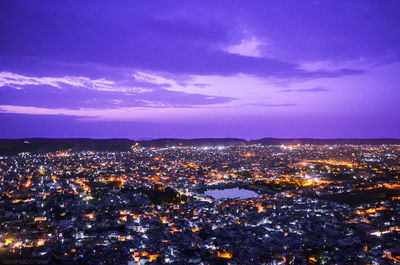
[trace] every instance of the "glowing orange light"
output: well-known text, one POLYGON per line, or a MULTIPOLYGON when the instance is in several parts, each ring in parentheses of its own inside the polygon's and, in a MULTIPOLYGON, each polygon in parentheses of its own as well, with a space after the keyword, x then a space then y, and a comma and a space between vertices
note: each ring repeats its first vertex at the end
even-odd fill
POLYGON ((372 208, 364 210, 365 211, 357 210, 356 211, 355 210, 356 214, 360 215, 364 215, 366 214, 370 215, 374 214, 378 211, 387 210, 387 208, 385 207, 378 207, 376 208, 372 208))
POLYGON ((34 220, 34 222, 38 222, 45 221, 48 219, 45 217, 36 217, 34 220))
POLYGON ((91 219, 92 219, 96 216, 95 215, 94 213, 89 213, 91 214, 86 214, 85 217, 91 219))
POLYGON ((127 222, 127 216, 123 216, 119 218, 121 219, 119 220, 125 221, 123 222, 127 222))
POLYGON ((262 213, 266 212, 266 210, 261 204, 257 204, 257 211, 258 213, 262 213))
POLYGON ((384 186, 385 187, 389 189, 400 189, 400 184, 392 184, 385 183, 383 184, 384 186))
POLYGON ((13 243, 13 239, 11 238, 6 238, 5 241, 4 245, 7 246, 7 245, 11 245, 13 243))
POLYGON ((159 256, 160 258, 160 255, 158 254, 153 254, 149 255, 149 261, 156 261, 159 256))
POLYGON ((310 256, 308 259, 309 263, 312 264, 318 264, 318 259, 314 256, 310 256))
POLYGON ((45 241, 46 240, 40 239, 38 240, 36 245, 38 246, 36 247, 44 246, 45 242, 45 241))
POLYGON ((400 262, 400 255, 392 255, 394 254, 389 251, 385 250, 385 257, 392 260, 396 262, 400 262))
POLYGON ((231 259, 232 257, 232 253, 228 252, 229 251, 225 251, 223 252, 218 252, 218 257, 226 259, 231 259))
POLYGON ((31 182, 29 179, 24 185, 25 188, 26 186, 26 188, 30 187, 32 183, 31 182))

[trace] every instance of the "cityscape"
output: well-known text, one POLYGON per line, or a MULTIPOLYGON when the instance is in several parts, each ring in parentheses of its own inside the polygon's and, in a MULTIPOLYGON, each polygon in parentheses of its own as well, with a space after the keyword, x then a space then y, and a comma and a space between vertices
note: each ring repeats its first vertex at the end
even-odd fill
POLYGON ((285 265, 400 265, 400 0, 200 0, 124 0, 114 1, 84 0, 0 0, 0 265, 285 265))
POLYGON ((137 142, 130 150, 122 152, 77 151, 69 150, 36 154, 24 152, 0 157, 1 195, 1 220, 0 247, 2 260, 17 261, 16 257, 29 257, 32 264, 188 264, 395 264, 400 262, 400 163, 400 145, 334 145, 316 145, 306 144, 284 145, 172 146, 160 147, 143 147, 137 142))

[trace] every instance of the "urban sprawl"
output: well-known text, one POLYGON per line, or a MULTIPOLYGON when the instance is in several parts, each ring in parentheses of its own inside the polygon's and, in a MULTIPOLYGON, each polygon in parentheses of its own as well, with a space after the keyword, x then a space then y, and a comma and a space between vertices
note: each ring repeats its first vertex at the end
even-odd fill
POLYGON ((134 146, 127 152, 102 152, 65 150, 53 153, 20 153, 16 155, 0 156, 0 263, 15 264, 226 264, 234 265, 247 264, 400 264, 400 145, 294 145, 261 145, 188 147, 174 146, 162 148, 134 146), (226 192, 224 199, 210 196, 210 191, 226 192), (243 189, 255 194, 250 197, 241 197, 243 189))

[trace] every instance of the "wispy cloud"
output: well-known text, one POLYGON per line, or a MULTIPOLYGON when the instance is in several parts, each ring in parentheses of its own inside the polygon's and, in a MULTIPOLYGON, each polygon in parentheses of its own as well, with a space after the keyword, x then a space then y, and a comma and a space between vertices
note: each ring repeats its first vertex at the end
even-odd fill
POLYGON ((55 108, 78 109, 84 108, 105 109, 111 109, 133 107, 169 108, 174 107, 194 107, 231 102, 234 98, 222 96, 214 96, 201 93, 188 93, 184 91, 175 91, 167 89, 177 85, 174 81, 154 74, 139 72, 116 81, 103 78, 101 79, 92 79, 87 77, 77 76, 51 77, 37 77, 29 76, 8 72, 0 72, 0 104, 9 105, 55 108))
POLYGON ((225 51, 229 52, 229 53, 241 55, 243 56, 260 57, 261 55, 260 47, 264 44, 253 36, 252 38, 240 40, 242 41, 239 44, 232 46, 227 47, 225 51))
POLYGON ((289 107, 296 106, 299 104, 293 103, 248 103, 244 105, 246 105, 250 106, 263 107, 289 107))
POLYGON ((292 92, 309 93, 314 93, 323 92, 327 92, 330 90, 322 87, 313 87, 315 88, 298 89, 289 89, 279 90, 279 92, 288 93, 288 92, 292 92))
POLYGON ((99 79, 91 79, 86 77, 76 76, 52 77, 38 77, 26 76, 14 73, 8 72, 0 72, 0 87, 4 86, 8 86, 13 87, 17 89, 23 89, 23 86, 36 86, 45 85, 60 89, 66 86, 69 86, 99 91, 110 91, 129 92, 142 93, 152 91, 148 88, 119 86, 115 81, 109 80, 103 78, 99 79))

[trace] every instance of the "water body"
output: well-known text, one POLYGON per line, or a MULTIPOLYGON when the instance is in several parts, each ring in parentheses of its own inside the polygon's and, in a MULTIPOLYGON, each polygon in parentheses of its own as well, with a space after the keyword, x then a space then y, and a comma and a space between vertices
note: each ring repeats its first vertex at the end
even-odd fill
POLYGON ((245 189, 233 188, 230 188, 226 189, 219 189, 209 190, 205 191, 204 195, 210 196, 214 198, 215 199, 236 198, 245 199, 254 197, 258 197, 257 193, 253 191, 245 189))

